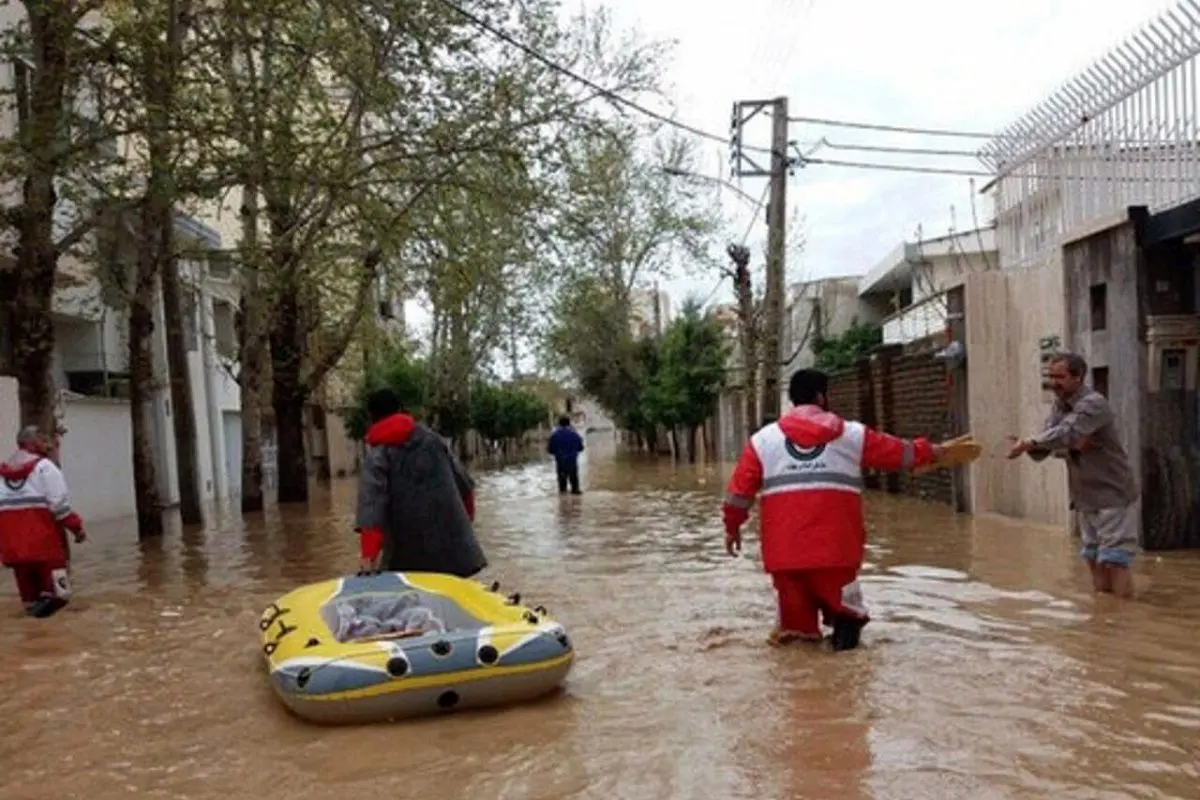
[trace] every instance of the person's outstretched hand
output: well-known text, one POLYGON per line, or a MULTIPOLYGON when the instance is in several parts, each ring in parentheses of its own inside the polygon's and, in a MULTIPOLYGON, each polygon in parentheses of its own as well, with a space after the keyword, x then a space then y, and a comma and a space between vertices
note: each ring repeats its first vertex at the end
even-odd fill
POLYGON ((1033 446, 1031 442, 1014 436, 1007 437, 1010 446, 1006 457, 1011 460, 1015 459, 1028 452, 1033 446))

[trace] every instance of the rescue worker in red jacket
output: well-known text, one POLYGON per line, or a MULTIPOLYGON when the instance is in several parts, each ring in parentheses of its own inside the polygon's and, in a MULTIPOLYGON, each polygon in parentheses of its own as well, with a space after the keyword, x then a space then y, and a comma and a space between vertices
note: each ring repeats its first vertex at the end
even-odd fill
POLYGON ((25 603, 27 615, 48 618, 66 605, 70 594, 68 569, 69 553, 64 531, 71 531, 76 542, 83 542, 86 536, 81 518, 71 509, 66 482, 58 466, 49 458, 50 444, 46 436, 35 426, 26 426, 17 436, 18 449, 0 468, 0 562, 13 571, 21 600, 25 603))
POLYGON ((833 650, 849 650, 858 646, 861 629, 869 620, 856 579, 864 558, 866 536, 862 497, 862 469, 893 471, 933 464, 940 456, 940 447, 920 438, 910 441, 875 431, 857 422, 847 421, 828 410, 828 377, 820 371, 804 369, 792 374, 788 394, 794 407, 779 420, 757 431, 746 446, 730 480, 723 508, 727 552, 732 555, 741 550, 741 530, 756 496, 761 492, 761 541, 764 570, 772 576, 779 609, 779 625, 768 640, 775 645, 822 640, 819 612, 833 629, 833 650))

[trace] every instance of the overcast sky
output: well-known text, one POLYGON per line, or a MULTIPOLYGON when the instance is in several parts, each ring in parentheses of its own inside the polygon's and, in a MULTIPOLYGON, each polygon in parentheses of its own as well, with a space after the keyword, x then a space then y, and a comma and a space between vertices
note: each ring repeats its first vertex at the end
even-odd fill
MULTIPOLYGON (((905 0, 689 0, 608 0, 620 23, 650 36, 678 41, 669 77, 680 120, 724 134, 728 129, 732 101, 788 95, 791 115, 917 127, 990 132, 1005 126, 1160 10, 1175 5, 1167 0, 905 0)), ((952 224, 951 205, 958 231, 972 227, 970 178, 918 175, 813 165, 796 173, 789 185, 789 205, 804 215, 805 254, 788 265, 789 281, 866 272, 905 238, 913 238, 919 224, 927 237, 945 234, 952 224)), ((804 141, 825 137, 835 144, 861 144, 975 151, 983 140, 899 135, 792 123, 791 137, 804 141)), ((847 161, 892 163, 980 170, 982 165, 971 157, 934 157, 825 150, 816 156, 847 161)), ((668 287, 676 299, 691 291, 707 296, 716 280, 677 279, 668 287)), ((769 144, 769 120, 747 131, 747 142, 769 144)), ((990 202, 976 196, 976 215, 982 224, 991 218, 990 202)), ((757 199, 766 179, 743 179, 743 188, 757 199)), ((712 144, 710 172, 716 176, 725 147, 712 144)), ((747 204, 725 193, 731 214, 747 204)), ((761 224, 753 250, 760 253, 766 237, 761 224)))
MULTIPOLYGON (((1175 5, 1168 0, 826 0, 606 0, 620 28, 636 28, 644 37, 676 41, 667 84, 680 121, 727 136, 732 101, 788 95, 791 115, 916 127, 991 132, 1005 126, 1160 10, 1175 5)), ((789 282, 827 276, 864 273, 920 226, 927 237, 973 227, 969 178, 812 165, 796 173, 789 185, 789 205, 804 215, 805 252, 788 263, 789 282)), ((975 151, 985 140, 901 135, 792 123, 791 137, 805 142, 825 137, 835 144, 859 144, 975 151)), ((815 155, 837 160, 982 170, 974 157, 893 155, 824 149, 815 155)), ((717 276, 695 276, 667 281, 675 306, 688 293, 709 297, 717 276)), ((727 170, 725 145, 704 144, 711 176, 727 170)), ((722 197, 730 215, 742 214, 737 233, 745 230, 747 204, 726 191, 722 197)), ((769 144, 769 120, 748 127, 747 144, 769 144)), ((761 218, 748 243, 758 256, 766 240, 761 218)), ((975 215, 981 224, 991 219, 990 202, 977 195, 975 215)), ((743 179, 742 188, 756 199, 763 191, 764 179, 743 179)), ((731 297, 723 286, 715 300, 731 297)), ((418 311, 411 321, 421 323, 426 315, 418 311)), ((567 0, 567 12, 581 5, 567 0)))

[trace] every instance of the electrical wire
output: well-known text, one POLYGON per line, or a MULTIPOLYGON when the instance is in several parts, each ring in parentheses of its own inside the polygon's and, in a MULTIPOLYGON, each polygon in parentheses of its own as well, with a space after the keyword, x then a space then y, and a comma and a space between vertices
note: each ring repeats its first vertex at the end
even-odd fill
POLYGON ((994 173, 976 170, 918 166, 912 165, 888 164, 846 161, 817 158, 805 158, 800 166, 816 165, 851 168, 926 174, 951 175, 969 177, 981 177, 992 178, 996 177, 994 173))
MULTIPOLYGON (((593 81, 562 65, 461 7, 450 0, 440 0, 443 4, 457 13, 477 27, 498 39, 521 51, 550 69, 563 75, 591 89, 611 102, 637 112, 649 118, 704 139, 715 141, 728 145, 730 141, 729 137, 710 132, 659 113, 601 86, 593 81)), ((770 148, 752 147, 747 146, 742 149, 771 154, 770 148)))
MULTIPOLYGON (((757 203, 753 211, 751 218, 741 239, 740 246, 744 247, 765 204, 767 194, 770 188, 769 182, 764 185, 763 190, 757 203)), ((728 275, 724 271, 701 305, 702 308, 709 304, 723 284, 728 275)))
POLYGON ((915 127, 822 118, 795 116, 790 116, 789 121, 807 124, 898 133, 992 140, 1013 137, 1006 137, 991 133, 971 131, 915 127))
MULTIPOLYGON (((541 63, 545 66, 591 89, 601 96, 616 104, 695 136, 728 145, 729 138, 674 119, 618 94, 558 63, 450 0, 440 0, 443 4, 477 27, 541 63)), ((994 139, 999 137, 987 133, 920 128, 808 117, 789 117, 789 121, 860 129, 947 136, 994 139)), ((972 177, 995 177, 994 173, 968 170, 803 158, 802 163, 853 168, 931 174, 958 175, 972 177)), ((916 155, 976 155, 965 151, 940 151, 915 148, 890 148, 870 146, 838 145, 826 142, 827 146, 839 149, 881 152, 908 153, 916 155)), ((744 150, 762 153, 772 153, 769 148, 745 146, 744 150)))
MULTIPOLYGON (((602 87, 591 80, 562 65, 461 7, 451 0, 440 1, 477 27, 498 39, 518 49, 547 67, 591 89, 604 98, 657 121, 698 137, 728 145, 728 138, 674 119, 602 87)), ((791 116, 788 121, 817 125, 910 134, 994 140, 1014 137, 975 131, 915 127, 826 118, 791 116)), ((997 173, 978 170, 850 161, 803 157, 799 165, 816 165, 869 170, 968 177, 997 178, 997 173)), ((824 141, 825 145, 835 149, 919 155, 973 156, 977 154, 962 151, 837 144, 824 141)), ((763 153, 772 153, 769 148, 746 146, 745 150, 763 153)), ((1048 179, 1053 176, 1040 176, 1048 179)))
POLYGON ((840 150, 902 154, 964 157, 977 158, 981 155, 979 151, 947 149, 913 148, 836 143, 823 138, 817 142, 819 146, 840 150))

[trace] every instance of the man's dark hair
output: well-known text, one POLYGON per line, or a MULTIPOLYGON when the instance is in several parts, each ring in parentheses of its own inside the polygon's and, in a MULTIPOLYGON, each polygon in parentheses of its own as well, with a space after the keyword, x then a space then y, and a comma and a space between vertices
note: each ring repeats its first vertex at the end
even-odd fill
POLYGON ((1065 364, 1069 375, 1073 377, 1081 379, 1085 377, 1088 371, 1088 365, 1085 359, 1081 355, 1070 352, 1065 352, 1061 353, 1057 353, 1051 357, 1050 363, 1055 363, 1060 362, 1065 364))
POLYGON ((401 411, 401 403, 397 394, 392 389, 382 388, 371 392, 366 399, 366 411, 371 421, 378 421, 401 411))
POLYGON ((789 383, 789 398, 793 405, 815 404, 819 395, 828 395, 829 377, 823 372, 813 369, 802 369, 792 374, 789 383))
POLYGON ((569 417, 565 415, 559 417, 557 422, 560 427, 565 427, 570 426, 571 422, 569 417))

